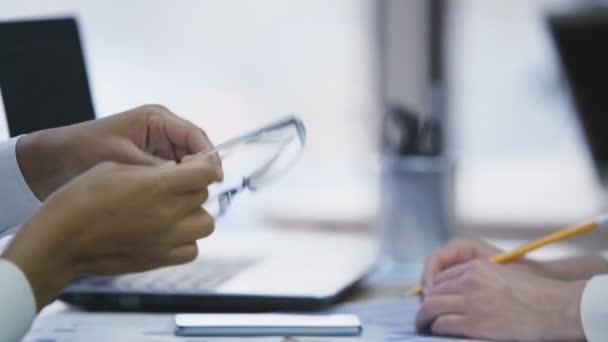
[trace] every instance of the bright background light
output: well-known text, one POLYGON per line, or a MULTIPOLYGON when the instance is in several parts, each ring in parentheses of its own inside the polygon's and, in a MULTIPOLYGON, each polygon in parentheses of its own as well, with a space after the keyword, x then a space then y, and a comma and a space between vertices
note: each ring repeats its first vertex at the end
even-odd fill
MULTIPOLYGON (((361 179, 358 174, 372 169, 377 149, 379 112, 376 73, 377 66, 372 0, 299 1, 265 0, 252 1, 192 0, 170 2, 157 0, 117 1, 84 1, 80 0, 34 1, 3 0, 0 4, 0 20, 75 16, 78 20, 96 112, 98 116, 105 116, 147 103, 162 104, 205 129, 214 142, 219 142, 291 113, 297 113, 307 125, 309 137, 305 156, 289 178, 276 187, 277 195, 260 195, 253 201, 235 204, 234 216, 256 206, 277 207, 263 201, 280 197, 281 204, 291 201, 302 211, 306 207, 325 206, 324 199, 350 179, 363 185, 353 187, 363 189, 373 186, 373 178, 361 179)), ((333 194, 331 201, 352 202, 352 197, 368 201, 373 190, 350 190, 344 199, 333 194)))

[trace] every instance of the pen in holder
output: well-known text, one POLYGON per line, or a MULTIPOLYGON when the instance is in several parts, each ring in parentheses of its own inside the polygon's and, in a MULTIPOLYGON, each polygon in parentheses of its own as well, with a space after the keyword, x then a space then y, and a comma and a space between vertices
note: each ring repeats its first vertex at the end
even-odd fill
POLYGON ((381 246, 381 266, 392 270, 394 266, 410 265, 418 263, 434 249, 446 242, 450 238, 453 219, 454 162, 441 153, 441 125, 434 119, 428 119, 421 124, 417 116, 401 108, 393 108, 385 120, 384 127, 384 154, 382 158, 380 209, 379 218, 379 230, 381 246))

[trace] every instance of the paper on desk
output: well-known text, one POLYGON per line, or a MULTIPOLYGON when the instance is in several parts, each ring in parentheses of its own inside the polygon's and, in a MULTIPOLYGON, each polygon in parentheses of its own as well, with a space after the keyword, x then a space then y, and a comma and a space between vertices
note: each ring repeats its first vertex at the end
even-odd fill
POLYGON ((417 335, 414 330, 413 322, 418 305, 418 299, 397 299, 391 300, 373 301, 341 305, 327 312, 353 313, 359 315, 363 325, 363 332, 361 336, 353 337, 293 337, 289 338, 271 337, 254 337, 250 338, 226 337, 202 337, 198 338, 174 336, 173 331, 174 326, 172 314, 107 313, 75 312, 58 312, 38 318, 29 334, 24 338, 25 342, 42 341, 139 341, 163 342, 180 341, 198 342, 233 341, 245 340, 249 341, 298 342, 334 342, 369 341, 416 341, 420 342, 443 341, 458 341, 454 339, 417 335))

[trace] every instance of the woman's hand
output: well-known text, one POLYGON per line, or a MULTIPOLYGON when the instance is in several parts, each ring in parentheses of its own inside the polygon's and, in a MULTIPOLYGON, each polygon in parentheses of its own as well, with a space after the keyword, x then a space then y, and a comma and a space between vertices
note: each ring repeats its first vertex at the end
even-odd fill
POLYGON ((203 131, 191 123, 180 118, 164 107, 157 105, 146 105, 119 114, 96 120, 59 128, 45 130, 26 135, 19 140, 17 146, 17 157, 20 168, 29 186, 39 199, 43 200, 54 191, 70 180, 103 161, 112 161, 124 164, 137 165, 157 165, 169 160, 179 161, 186 155, 194 154, 213 146, 203 131))
POLYGON ((214 221, 201 207, 208 195, 207 186, 222 179, 221 166, 212 158, 194 158, 181 164, 173 162, 152 166, 139 166, 119 164, 112 162, 101 163, 69 182, 46 199, 44 206, 26 222, 3 256, 16 264, 26 275, 33 289, 39 309, 51 301, 76 274, 113 274, 142 271, 163 266, 183 263, 194 259, 197 254, 196 240, 209 235, 213 229, 214 221))
POLYGON ((424 296, 416 320, 417 330, 424 332, 429 332, 440 335, 461 336, 472 338, 512 341, 584 341, 580 312, 580 302, 585 282, 567 282, 546 278, 509 266, 498 265, 483 259, 474 259, 446 269, 434 275, 431 283, 427 283, 424 289, 424 296))

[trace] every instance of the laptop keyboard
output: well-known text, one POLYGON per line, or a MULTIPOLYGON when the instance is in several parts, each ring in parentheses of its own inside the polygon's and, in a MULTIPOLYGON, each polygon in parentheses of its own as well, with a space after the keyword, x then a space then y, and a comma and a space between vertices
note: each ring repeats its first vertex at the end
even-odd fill
POLYGON ((83 277, 71 283, 67 290, 84 291, 94 291, 107 290, 121 292, 163 292, 178 293, 207 292, 212 291, 222 284, 230 279, 243 270, 255 264, 256 260, 252 259, 239 259, 233 258, 219 259, 203 258, 184 265, 172 266, 150 271, 111 277, 89 276, 83 277))

